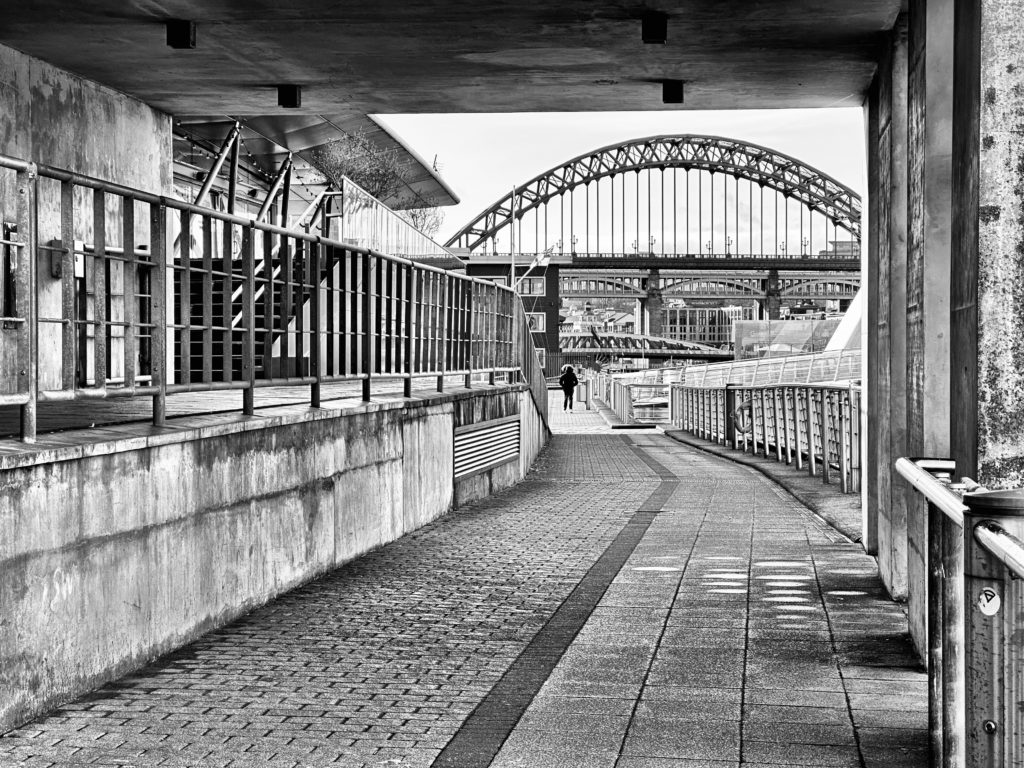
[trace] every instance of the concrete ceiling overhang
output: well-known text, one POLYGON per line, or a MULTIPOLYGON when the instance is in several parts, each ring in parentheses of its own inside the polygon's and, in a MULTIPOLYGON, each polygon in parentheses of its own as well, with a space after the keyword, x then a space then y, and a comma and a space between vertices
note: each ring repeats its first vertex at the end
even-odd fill
POLYGON ((900 10, 901 0, 646 0, 635 2, 521 0, 513 4, 494 0, 342 2, 338 0, 37 0, 6 3, 0 28, 0 42, 134 96, 182 120, 182 128, 216 142, 235 118, 243 120, 246 145, 256 165, 273 174, 288 150, 306 158, 313 148, 345 133, 365 133, 375 144, 397 150, 406 166, 411 205, 450 204, 458 199, 431 167, 372 118, 372 114, 421 113, 765 108, 859 106, 870 83, 885 35, 900 10), (183 51, 166 46, 166 20, 183 18, 197 23, 197 48, 183 51), (640 20, 646 8, 660 10, 668 15, 668 39, 665 45, 643 45, 640 20), (661 83, 665 79, 685 80, 684 105, 662 105, 661 83), (277 84, 302 85, 301 109, 277 107, 277 84))
POLYGON ((684 109, 858 106, 872 78, 882 38, 900 10, 900 0, 651 0, 640 2, 460 0, 456 2, 389 0, 359 3, 328 0, 35 0, 5 3, 0 42, 136 96, 174 115, 278 115, 295 113, 276 106, 276 83, 302 84, 302 114, 321 115, 458 112, 647 110, 665 108, 661 103, 661 79, 686 80, 684 109), (171 18, 195 20, 198 32, 195 50, 176 50, 166 46, 164 21, 171 18), (664 45, 643 45, 639 20, 645 7, 668 13, 668 42, 664 45))

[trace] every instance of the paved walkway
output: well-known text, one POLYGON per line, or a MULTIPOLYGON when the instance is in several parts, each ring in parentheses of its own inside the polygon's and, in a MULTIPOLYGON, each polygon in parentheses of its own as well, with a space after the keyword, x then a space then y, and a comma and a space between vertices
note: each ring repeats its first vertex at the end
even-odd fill
POLYGON ((454 768, 711 768, 804 766, 914 768, 927 764, 925 681, 910 649, 903 612, 885 598, 871 558, 758 473, 650 433, 613 434, 596 413, 552 413, 553 440, 528 479, 512 490, 456 512, 272 603, 133 675, 0 739, 0 765, 199 766, 446 766, 454 768))

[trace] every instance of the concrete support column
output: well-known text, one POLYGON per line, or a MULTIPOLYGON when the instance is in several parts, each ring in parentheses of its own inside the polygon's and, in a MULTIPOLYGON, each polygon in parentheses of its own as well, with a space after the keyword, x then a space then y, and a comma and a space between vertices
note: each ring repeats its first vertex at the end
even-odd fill
MULTIPOLYGON (((915 456, 949 457, 949 420, 950 416, 949 361, 950 228, 951 206, 954 0, 910 0, 909 13, 908 227, 906 317, 907 371, 907 455, 915 456)), ((928 513, 925 499, 905 481, 895 481, 902 487, 907 511, 909 603, 910 632, 921 654, 927 654, 927 589, 928 513)))
POLYGON ((766 297, 764 303, 764 319, 773 320, 777 320, 781 318, 781 287, 778 270, 774 269, 769 271, 766 281, 766 297))
POLYGON ((869 194, 871 199, 868 272, 869 290, 868 324, 869 340, 868 381, 869 398, 868 480, 865 534, 866 549, 877 554, 880 573, 892 596, 899 598, 907 595, 907 522, 904 489, 892 482, 894 459, 906 454, 907 357, 906 353, 907 293, 907 144, 908 22, 906 14, 899 15, 869 98, 869 194))
POLYGON ((643 301, 645 318, 644 323, 645 329, 644 334, 652 336, 663 336, 663 302, 659 269, 652 269, 649 274, 647 284, 647 297, 643 301))
POLYGON ((1024 66, 1020 53, 1024 44, 1024 0, 957 0, 955 10, 955 70, 953 136, 953 196, 951 327, 952 406, 951 419, 952 456, 957 460, 958 471, 994 489, 1024 485, 1024 441, 1021 437, 1024 410, 1024 314, 1020 310, 1024 284, 1024 66))
POLYGON ((545 270, 544 276, 545 294, 542 306, 545 313, 545 322, 546 328, 544 345, 548 357, 560 354, 559 322, 561 301, 560 294, 559 266, 549 265, 545 270))

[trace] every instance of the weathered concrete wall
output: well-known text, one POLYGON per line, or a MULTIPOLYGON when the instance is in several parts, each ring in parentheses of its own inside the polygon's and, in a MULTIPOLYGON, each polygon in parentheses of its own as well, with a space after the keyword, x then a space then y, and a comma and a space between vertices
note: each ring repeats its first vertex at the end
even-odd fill
MULTIPOLYGON (((172 194, 172 133, 171 118, 136 99, 0 45, 0 153, 161 194, 172 194)), ((60 388, 61 325, 43 323, 39 329, 40 380, 43 387, 60 388)), ((38 185, 39 244, 60 238, 60 184, 42 178, 38 185)), ((38 253, 39 315, 61 317, 60 280, 51 276, 49 252, 38 253)), ((78 194, 75 201, 75 239, 93 242, 93 212, 91 195, 78 194)), ((0 170, 0 220, 15 221, 14 174, 0 170)), ((119 319, 124 308, 119 266, 111 270, 111 319, 119 319)), ((119 203, 107 200, 108 245, 120 246, 119 203)), ((111 346, 115 366, 110 375, 120 375, 120 328, 114 327, 111 346)), ((13 340, 0 329, 0 363, 12 352, 13 340)), ((148 238, 148 217, 140 214, 137 225, 139 242, 148 238)), ((10 382, 0 381, 0 392, 6 392, 10 382)))
MULTIPOLYGON (((909 206, 907 272, 907 429, 906 454, 913 456, 949 456, 950 383, 949 348, 950 243, 952 150, 953 0, 913 0, 910 5, 909 44, 908 202, 909 206)), ((908 610, 910 630, 920 653, 926 652, 927 566, 928 513, 925 498, 908 484, 898 478, 893 481, 903 489, 907 514, 908 556, 908 610)))
POLYGON ((881 576, 893 597, 906 597, 907 561, 907 522, 904 489, 892 481, 892 466, 895 459, 906 453, 907 229, 907 94, 908 72, 907 15, 902 13, 895 25, 869 100, 870 141, 869 195, 875 199, 869 246, 869 421, 867 515, 873 516, 877 533, 876 552, 881 576))
POLYGON ((444 515, 458 498, 469 500, 520 481, 547 436, 528 391, 514 387, 440 395, 424 400, 375 404, 342 412, 327 409, 267 417, 40 454, 37 459, 0 459, 0 530, 10 533, 0 538, 0 732, 178 646, 297 585, 444 515), (474 484, 453 484, 453 436, 455 426, 520 412, 524 445, 521 459, 474 478, 474 484))
POLYGON ((959 473, 975 476, 982 483, 994 489, 1024 485, 1024 439, 1020 436, 1024 417, 1024 313, 1020 307, 1024 289, 1024 70, 1020 52, 1024 42, 1024 0, 957 0, 955 50, 957 59, 953 121, 954 169, 952 325, 953 387, 952 446, 959 473))

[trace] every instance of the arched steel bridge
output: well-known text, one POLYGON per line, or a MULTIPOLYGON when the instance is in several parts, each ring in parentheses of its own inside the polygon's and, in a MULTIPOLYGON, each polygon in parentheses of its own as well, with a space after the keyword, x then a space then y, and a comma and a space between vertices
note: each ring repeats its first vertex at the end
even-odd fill
MULTIPOLYGON (((771 278, 768 273, 707 271, 701 270, 660 270, 657 286, 663 298, 738 300, 743 299, 763 300, 767 295, 771 278)), ((562 269, 559 273, 559 296, 563 298, 585 299, 645 299, 652 284, 647 270, 590 270, 562 269)), ((781 299, 848 300, 853 298, 860 286, 859 275, 848 273, 822 273, 809 271, 804 273, 791 272, 777 279, 777 287, 781 299)))
POLYGON ((616 356, 638 357, 643 356, 662 358, 682 358, 716 360, 732 358, 731 352, 696 342, 645 335, 616 332, 593 331, 591 332, 564 332, 560 334, 560 345, 562 353, 595 353, 616 356))
POLYGON ((828 175, 789 156, 755 144, 715 136, 683 135, 648 137, 598 149, 542 173, 493 204, 448 241, 447 246, 468 249, 470 255, 513 251, 556 254, 647 255, 772 256, 793 258, 831 256, 858 258, 861 227, 861 201, 855 192, 828 175))

